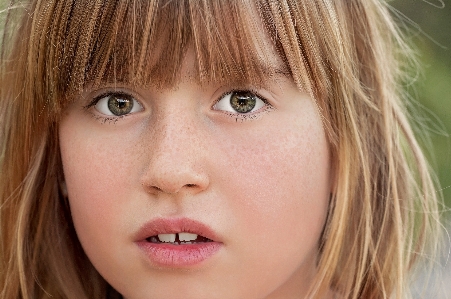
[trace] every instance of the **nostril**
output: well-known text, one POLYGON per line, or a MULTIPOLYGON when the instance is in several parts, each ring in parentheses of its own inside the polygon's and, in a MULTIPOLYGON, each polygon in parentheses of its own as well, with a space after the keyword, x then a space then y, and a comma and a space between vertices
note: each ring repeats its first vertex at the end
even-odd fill
MULTIPOLYGON (((179 189, 175 190, 171 190, 163 188, 156 186, 150 186, 150 189, 154 191, 152 192, 160 193, 158 192, 174 194, 179 192, 179 189)), ((184 187, 188 188, 193 189, 199 186, 198 185, 190 183, 191 184, 185 184, 184 187)))
POLYGON ((207 176, 202 173, 200 174, 189 172, 188 171, 182 172, 154 172, 151 174, 147 174, 151 172, 150 171, 141 178, 141 183, 144 188, 149 192, 153 194, 165 193, 170 194, 176 194, 180 192, 189 192, 193 194, 200 192, 204 190, 208 187, 209 181, 207 176))
POLYGON ((160 188, 156 186, 151 186, 152 189, 158 192, 162 192, 164 191, 160 188))

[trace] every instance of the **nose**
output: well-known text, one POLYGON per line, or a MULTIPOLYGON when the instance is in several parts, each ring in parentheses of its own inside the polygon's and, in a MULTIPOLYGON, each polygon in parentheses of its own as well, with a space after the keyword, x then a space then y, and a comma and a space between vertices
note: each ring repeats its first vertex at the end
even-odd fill
POLYGON ((146 148, 147 166, 141 179, 141 183, 150 193, 162 193, 176 195, 183 193, 195 194, 207 189, 209 182, 209 177, 205 171, 203 161, 207 152, 203 146, 204 142, 200 135, 198 126, 195 121, 191 121, 177 113, 168 113, 168 116, 161 116, 155 122, 146 148))

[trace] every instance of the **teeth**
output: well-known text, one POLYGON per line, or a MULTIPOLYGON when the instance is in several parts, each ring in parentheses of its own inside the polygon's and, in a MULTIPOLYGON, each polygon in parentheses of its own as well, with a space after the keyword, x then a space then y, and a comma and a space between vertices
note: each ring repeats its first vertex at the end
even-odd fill
POLYGON ((179 233, 178 234, 179 239, 182 243, 183 242, 193 241, 197 239, 198 235, 196 234, 189 233, 183 232, 179 233))
POLYGON ((181 233, 165 234, 158 234, 158 239, 160 242, 167 243, 178 243, 182 242, 185 244, 189 244, 194 243, 190 241, 194 241, 198 238, 197 234, 188 233, 184 232, 179 232, 181 233), (177 236, 178 234, 178 238, 177 240, 177 236))
POLYGON ((176 239, 176 234, 158 234, 158 238, 161 242, 170 243, 174 243, 176 239))

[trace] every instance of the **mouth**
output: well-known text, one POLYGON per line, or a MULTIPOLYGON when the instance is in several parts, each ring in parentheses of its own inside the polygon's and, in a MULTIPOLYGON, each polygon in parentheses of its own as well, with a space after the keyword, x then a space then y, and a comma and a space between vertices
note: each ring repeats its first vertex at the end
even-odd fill
POLYGON ((185 232, 180 232, 178 233, 168 233, 155 235, 147 238, 146 239, 147 242, 158 244, 165 243, 163 244, 179 245, 194 244, 198 244, 210 242, 214 241, 201 235, 185 232))
POLYGON ((216 254, 223 246, 215 232, 206 225, 198 221, 186 218, 180 218, 178 219, 156 219, 149 222, 142 226, 135 238, 135 242, 144 254, 145 258, 154 266, 172 268, 183 268, 196 266, 200 266, 216 254))

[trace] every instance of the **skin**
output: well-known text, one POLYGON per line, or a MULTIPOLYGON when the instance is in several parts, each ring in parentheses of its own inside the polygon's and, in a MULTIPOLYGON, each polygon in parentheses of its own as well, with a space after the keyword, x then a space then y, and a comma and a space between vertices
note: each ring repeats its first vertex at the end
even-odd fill
MULTIPOLYGON (((314 277, 320 236, 325 222, 332 182, 330 152, 320 116, 314 101, 305 93, 299 90, 290 78, 283 75, 269 76, 263 86, 255 90, 252 86, 213 83, 201 86, 191 79, 194 71, 194 56, 189 52, 182 67, 180 79, 173 88, 161 90, 117 84, 87 91, 81 95, 67 108, 60 124, 60 144, 64 173, 74 225, 79 239, 87 255, 100 274, 127 299, 162 298, 218 298, 272 299, 277 298, 304 298, 314 277), (200 264, 182 268, 159 267, 148 260, 134 242, 134 237, 143 224, 158 217, 168 218, 187 217, 205 223, 217 234, 223 246, 215 255, 200 264), (107 119, 96 107, 84 108, 99 94, 118 91, 131 94, 143 106, 139 110, 117 120, 107 119), (230 112, 221 111, 224 106, 215 104, 225 92, 235 89, 253 89, 270 104, 260 109, 245 119, 230 112)), ((266 55, 275 67, 282 63, 273 52, 267 51, 266 55)))

